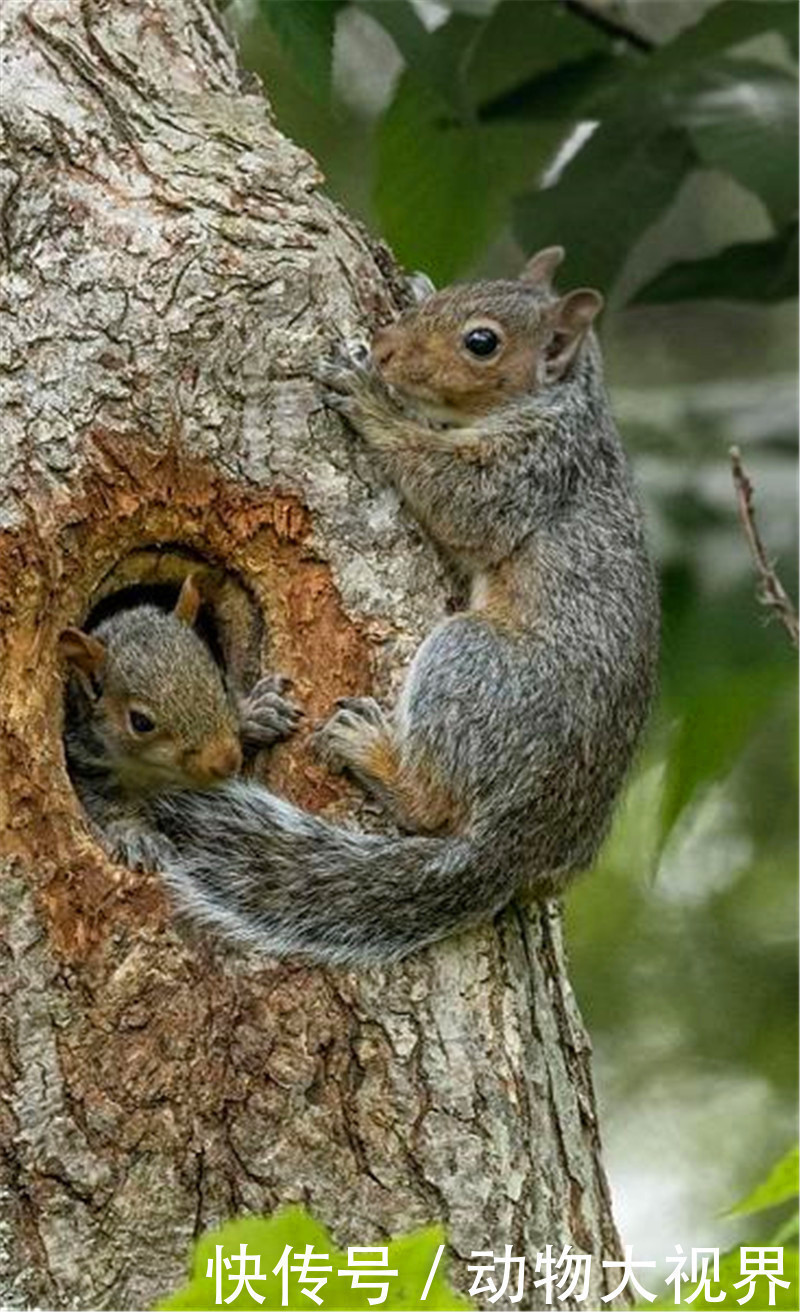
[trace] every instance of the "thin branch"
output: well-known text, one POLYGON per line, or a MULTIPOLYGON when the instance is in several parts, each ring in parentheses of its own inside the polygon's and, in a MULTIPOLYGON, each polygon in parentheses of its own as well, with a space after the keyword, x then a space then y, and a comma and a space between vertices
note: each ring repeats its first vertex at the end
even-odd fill
POLYGON ((624 40, 633 47, 645 53, 649 53, 656 48, 656 43, 647 37, 600 10, 586 0, 564 0, 565 8, 611 37, 624 40))
POLYGON ((798 647, 800 632, 797 610, 780 581, 773 564, 768 556, 756 524, 753 500, 753 485, 742 463, 740 450, 733 446, 730 450, 731 469, 737 497, 740 517, 754 563, 759 583, 758 597, 761 602, 772 610, 788 633, 794 646, 798 647))

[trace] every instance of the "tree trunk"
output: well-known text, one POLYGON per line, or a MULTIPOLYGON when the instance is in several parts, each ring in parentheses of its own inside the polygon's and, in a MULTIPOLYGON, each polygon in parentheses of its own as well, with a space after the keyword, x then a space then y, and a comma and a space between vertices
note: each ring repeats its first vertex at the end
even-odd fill
MULTIPOLYGON (((605 1288, 600 1261, 618 1251, 600 1152, 587 1039, 566 977, 557 910, 514 906, 495 923, 422 953, 400 967, 354 972, 266 961, 175 925, 158 881, 109 863, 91 836, 64 771, 56 634, 117 589, 175 580, 190 558, 204 563, 222 649, 236 672, 252 678, 254 660, 289 673, 312 722, 339 696, 370 690, 389 697, 411 651, 448 602, 444 570, 357 445, 322 407, 309 373, 313 359, 338 335, 367 331, 393 314, 399 293, 390 256, 320 193, 315 163, 276 131, 263 97, 247 86, 224 30, 202 0, 4 0, 1 199, 4 424, 0 433, 0 805, 4 930, 2 1243, 7 1269, 0 1299, 7 1306, 146 1308, 181 1284, 192 1237, 233 1214, 299 1199, 344 1243, 357 1244, 442 1219, 452 1241, 455 1282, 466 1288, 470 1252, 511 1243, 518 1254, 567 1243, 594 1256, 591 1307, 605 1288)), ((320 771, 303 736, 272 754, 269 782, 305 806, 377 822, 351 788, 320 771)), ((530 1276, 524 1307, 541 1306, 530 1276)))

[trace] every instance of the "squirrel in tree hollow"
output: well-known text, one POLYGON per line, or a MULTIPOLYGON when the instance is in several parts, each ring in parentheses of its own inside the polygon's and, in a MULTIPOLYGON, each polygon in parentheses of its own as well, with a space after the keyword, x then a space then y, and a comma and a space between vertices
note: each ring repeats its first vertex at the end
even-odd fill
POLYGON ((147 823, 145 799, 170 788, 207 789, 240 771, 244 750, 258 750, 291 733, 301 712, 282 695, 289 681, 277 674, 260 679, 246 698, 237 697, 208 647, 194 629, 202 599, 194 577, 191 573, 184 581, 172 613, 149 603, 118 610, 89 632, 69 627, 59 635, 59 651, 69 667, 64 736, 68 769, 77 793, 111 856, 133 868, 156 869, 170 860, 170 843, 147 823))
POLYGON ((277 954, 297 952, 337 963, 393 960, 500 910, 521 886, 549 896, 595 856, 643 727, 654 690, 658 644, 658 599, 635 494, 602 380, 601 356, 592 325, 604 302, 595 290, 556 295, 550 281, 564 251, 550 247, 530 260, 519 280, 456 286, 431 295, 376 335, 371 348, 320 369, 328 400, 375 453, 385 473, 434 543, 471 581, 470 607, 443 620, 421 644, 391 716, 370 698, 345 699, 317 735, 325 761, 351 774, 387 806, 403 831, 396 837, 336 827, 251 782, 234 781, 207 792, 180 791, 151 798, 150 811, 178 851, 163 873, 182 906, 199 919, 277 954))

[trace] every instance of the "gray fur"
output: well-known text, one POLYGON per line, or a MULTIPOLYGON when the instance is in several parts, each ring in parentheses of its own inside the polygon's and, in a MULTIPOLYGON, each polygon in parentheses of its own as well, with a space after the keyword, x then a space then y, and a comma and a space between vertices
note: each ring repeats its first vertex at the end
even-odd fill
MULTIPOLYGON (((428 636, 416 656, 387 732, 407 768, 431 768, 459 805, 459 818, 444 832, 393 837, 349 831, 299 810, 256 784, 237 781, 208 793, 177 793, 152 799, 153 814, 180 854, 164 872, 181 905, 204 922, 277 953, 303 952, 315 959, 360 962, 397 958, 497 910, 523 885, 544 894, 562 886, 569 874, 592 863, 652 703, 657 663, 659 603, 631 478, 605 393, 598 344, 590 332, 565 377, 523 394, 463 426, 446 429, 418 417, 369 365, 352 362, 325 371, 332 401, 379 456, 384 469, 435 542, 472 578, 477 598, 500 570, 512 577, 513 623, 499 623, 477 608, 446 619, 428 636)), ((548 291, 501 282, 441 293, 408 315, 463 314, 492 311, 517 331, 539 331, 548 291)), ((353 703, 328 726, 328 746, 347 760, 351 740, 381 732, 381 714, 353 703)), ((401 800, 359 768, 354 753, 352 771, 404 820, 401 800)))
POLYGON ((106 652, 101 666, 90 678, 78 668, 70 670, 67 686, 64 740, 69 773, 83 805, 110 855, 133 869, 155 870, 175 856, 168 839, 148 822, 144 798, 169 789, 197 786, 186 761, 217 737, 239 738, 244 748, 255 749, 272 744, 294 731, 300 711, 281 695, 288 681, 275 675, 261 679, 247 698, 237 699, 205 643, 185 621, 148 603, 117 612, 92 629, 92 637, 102 642, 106 652), (155 721, 160 745, 154 751, 147 740, 138 745, 119 723, 119 706, 142 707, 155 721))

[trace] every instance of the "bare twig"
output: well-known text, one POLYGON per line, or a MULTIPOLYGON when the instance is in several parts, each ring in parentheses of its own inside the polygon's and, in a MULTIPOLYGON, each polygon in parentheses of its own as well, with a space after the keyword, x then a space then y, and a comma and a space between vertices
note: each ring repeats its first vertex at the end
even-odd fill
POLYGON ((738 501, 739 513, 754 563, 759 583, 758 599, 773 611, 788 633, 794 646, 798 647, 800 633, 797 610, 783 586, 768 556, 755 521, 753 498, 753 485, 742 463, 740 450, 733 446, 730 450, 731 468, 738 501))

